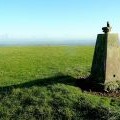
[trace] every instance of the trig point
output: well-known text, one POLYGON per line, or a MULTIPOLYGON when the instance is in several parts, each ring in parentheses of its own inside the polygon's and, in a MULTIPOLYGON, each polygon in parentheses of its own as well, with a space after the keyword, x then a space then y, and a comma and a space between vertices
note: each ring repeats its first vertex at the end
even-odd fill
POLYGON ((107 27, 103 27, 102 29, 104 33, 105 34, 99 34, 97 35, 97 39, 94 53, 93 62, 92 61, 91 75, 93 79, 94 82, 100 84, 98 83, 102 84, 107 83, 113 81, 120 80, 120 66, 119 49, 119 45, 118 34, 114 33, 115 34, 111 33, 110 32, 112 28, 109 23, 108 21, 107 23, 107 27))

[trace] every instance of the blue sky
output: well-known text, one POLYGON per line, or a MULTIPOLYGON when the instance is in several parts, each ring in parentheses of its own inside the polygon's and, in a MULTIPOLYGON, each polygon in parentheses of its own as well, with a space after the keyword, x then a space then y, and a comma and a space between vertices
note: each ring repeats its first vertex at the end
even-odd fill
POLYGON ((17 39, 26 38, 51 39, 61 40, 64 39, 96 39, 96 38, 97 33, 102 33, 101 27, 106 26, 106 21, 110 22, 113 28, 113 32, 117 32, 120 33, 120 0, 68 0, 0 0, 0 39, 14 38, 17 39))

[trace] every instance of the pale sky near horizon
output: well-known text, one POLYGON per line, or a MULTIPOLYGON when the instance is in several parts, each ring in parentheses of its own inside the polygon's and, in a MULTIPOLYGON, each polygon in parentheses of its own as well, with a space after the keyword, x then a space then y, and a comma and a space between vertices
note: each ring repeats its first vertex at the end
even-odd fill
POLYGON ((106 22, 109 21, 111 24, 114 32, 120 33, 120 0, 88 0, 0 0, 0 37, 1 39, 6 38, 15 38, 19 39, 24 38, 38 38, 43 39, 41 38, 50 39, 96 39, 96 38, 97 33, 102 33, 101 27, 106 26, 106 22))

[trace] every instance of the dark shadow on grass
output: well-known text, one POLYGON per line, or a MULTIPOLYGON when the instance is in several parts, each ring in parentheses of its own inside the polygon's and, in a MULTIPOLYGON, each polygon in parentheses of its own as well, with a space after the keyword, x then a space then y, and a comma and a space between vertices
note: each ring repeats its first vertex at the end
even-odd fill
POLYGON ((77 79, 72 77, 72 76, 61 74, 63 73, 60 73, 52 77, 41 79, 32 80, 24 83, 13 85, 8 86, 0 87, 0 92, 3 93, 10 93, 12 89, 19 88, 29 88, 33 86, 37 86, 42 87, 50 85, 53 85, 59 83, 69 85, 75 86, 80 88, 81 90, 86 91, 101 91, 102 87, 101 89, 101 86, 96 86, 96 83, 95 85, 91 82, 93 81, 91 77, 90 76, 85 78, 81 78, 77 79))
POLYGON ((96 80, 92 80, 94 79, 90 76, 87 76, 89 77, 77 79, 76 81, 76 85, 82 89, 82 90, 89 91, 102 92, 104 91, 104 86, 102 84, 98 84, 95 82, 94 81, 96 80))
POLYGON ((11 92, 12 89, 17 88, 29 88, 33 86, 38 86, 42 87, 50 85, 53 85, 59 83, 69 85, 73 85, 74 87, 76 83, 76 79, 68 75, 64 75, 60 73, 61 74, 58 74, 52 77, 42 79, 38 79, 34 80, 19 84, 13 85, 2 87, 0 87, 0 92, 11 92))

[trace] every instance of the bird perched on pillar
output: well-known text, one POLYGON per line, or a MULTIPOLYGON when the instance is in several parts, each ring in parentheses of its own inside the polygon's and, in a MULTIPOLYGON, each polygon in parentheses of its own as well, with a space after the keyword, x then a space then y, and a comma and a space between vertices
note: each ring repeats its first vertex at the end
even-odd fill
POLYGON ((106 33, 110 32, 112 28, 107 20, 107 27, 103 27, 102 29, 104 33, 106 33))

